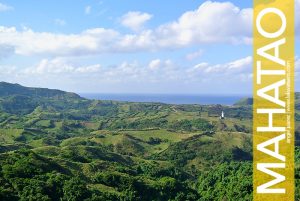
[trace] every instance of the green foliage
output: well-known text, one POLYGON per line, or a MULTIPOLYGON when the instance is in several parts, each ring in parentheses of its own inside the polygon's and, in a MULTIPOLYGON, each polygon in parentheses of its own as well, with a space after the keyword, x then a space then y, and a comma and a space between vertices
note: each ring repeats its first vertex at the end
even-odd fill
POLYGON ((252 106, 253 104, 253 98, 244 98, 240 100, 236 103, 235 104, 235 105, 242 106, 252 106))
POLYGON ((237 136, 230 136, 230 134, 224 133, 217 137, 210 137, 210 131, 201 135, 197 135, 172 145, 165 151, 152 157, 155 159, 166 160, 170 160, 179 167, 183 167, 187 165, 189 161, 193 160, 193 161, 201 163, 210 165, 215 164, 232 161, 251 160, 251 155, 246 148, 242 146, 238 147, 237 145, 232 142, 240 138, 237 136), (224 143, 224 138, 228 138, 228 142, 224 143))
POLYGON ((159 138, 156 138, 150 137, 148 143, 152 145, 159 144, 163 141, 159 138))
POLYGON ((112 130, 129 129, 138 129, 157 128, 164 128, 167 123, 167 120, 165 119, 140 119, 142 120, 137 120, 132 122, 128 122, 125 120, 118 120, 108 125, 104 126, 102 126, 102 130, 104 128, 108 128, 112 130))
POLYGON ((183 120, 172 122, 169 124, 168 128, 174 130, 193 131, 191 130, 209 131, 214 129, 214 126, 208 122, 208 121, 204 119, 198 118, 199 119, 189 120, 185 119, 183 120))
POLYGON ((226 163, 214 167, 211 171, 202 173, 199 178, 197 186, 198 186, 198 191, 203 201, 208 200, 220 200, 236 201, 234 200, 248 201, 252 200, 252 163, 244 162, 232 162, 226 163))
POLYGON ((65 182, 63 188, 63 193, 64 195, 62 200, 69 201, 81 201, 89 197, 89 192, 87 188, 85 183, 78 178, 71 178, 71 179, 65 182))
MULTIPOLYGON (((251 200, 252 184, 252 158, 251 123, 252 113, 251 102, 245 100, 235 106, 207 105, 172 105, 157 103, 136 103, 109 101, 87 100, 75 94, 56 90, 29 88, 7 83, 0 83, 0 200, 6 201, 29 200, 74 201, 78 200, 89 201, 184 201, 217 200, 251 200), (224 111, 226 116, 224 120, 219 119, 220 111, 224 111)), ((296 200, 300 197, 299 154, 299 147, 296 151, 296 200)), ((296 132, 297 146, 300 140, 299 128, 296 132)), ((296 107, 300 106, 298 97, 296 107)), ((299 116, 297 110, 296 121, 299 116)))
POLYGON ((295 119, 296 121, 300 121, 300 115, 297 113, 295 113, 295 119))

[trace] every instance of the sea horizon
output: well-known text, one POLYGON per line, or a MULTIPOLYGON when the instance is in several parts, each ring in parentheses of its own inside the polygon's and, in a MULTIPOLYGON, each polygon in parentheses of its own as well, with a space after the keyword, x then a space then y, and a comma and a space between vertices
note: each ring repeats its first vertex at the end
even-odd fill
POLYGON ((89 99, 102 100, 122 101, 133 102, 156 102, 170 104, 201 104, 206 105, 211 104, 232 105, 243 98, 251 97, 251 95, 240 94, 228 94, 230 95, 223 94, 219 95, 207 94, 144 94, 122 93, 78 93, 81 97, 89 99))

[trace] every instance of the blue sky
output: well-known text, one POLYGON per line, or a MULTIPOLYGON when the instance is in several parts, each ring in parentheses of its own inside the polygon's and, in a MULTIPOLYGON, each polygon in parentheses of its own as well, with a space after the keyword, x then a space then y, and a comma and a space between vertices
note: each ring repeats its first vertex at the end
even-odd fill
POLYGON ((252 48, 251 44, 252 28, 252 1, 226 1, 166 0, 162 3, 154 1, 126 0, 49 0, 37 1, 29 0, 25 1, 13 0, 8 1, 0 0, 0 80, 14 82, 29 86, 56 88, 77 92, 120 93, 158 93, 227 94, 251 94, 252 78, 252 48))

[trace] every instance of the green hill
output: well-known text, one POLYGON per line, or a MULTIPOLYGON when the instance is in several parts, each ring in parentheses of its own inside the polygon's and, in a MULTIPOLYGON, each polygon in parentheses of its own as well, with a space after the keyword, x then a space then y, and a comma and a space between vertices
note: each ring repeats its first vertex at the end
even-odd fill
MULTIPOLYGON (((252 106, 253 104, 253 98, 244 98, 240 100, 235 103, 234 105, 239 106, 252 106)), ((295 105, 298 110, 300 109, 300 92, 295 92, 295 105)))
POLYGON ((17 114, 27 114, 33 112, 38 106, 45 107, 53 107, 57 109, 67 108, 69 109, 75 106, 73 103, 83 100, 80 96, 74 93, 64 92, 64 91, 42 88, 31 88, 22 86, 18 84, 12 84, 4 82, 0 82, 0 106, 1 110, 8 113, 17 114))
POLYGON ((44 88, 37 88, 25 87, 18 84, 13 84, 5 82, 0 82, 0 97, 19 96, 24 96, 34 98, 48 98, 67 99, 71 99, 75 98, 80 99, 80 96, 74 93, 66 92, 59 90, 50 89, 44 88))
POLYGON ((253 104, 253 98, 244 98, 240 100, 233 105, 240 106, 252 106, 253 104))
MULTIPOLYGON (((128 200, 133 201, 161 201, 170 200, 174 201, 219 200, 252 200, 251 164, 252 156, 252 107, 245 107, 245 103, 232 106, 214 105, 177 105, 157 103, 138 103, 111 101, 91 100, 85 99, 75 94, 56 90, 24 87, 16 84, 0 83, 0 200, 6 201, 23 200, 68 200, 89 201, 93 200, 108 201, 128 200), (224 111, 227 118, 219 120, 220 111, 224 111), (228 186, 227 190, 221 189, 224 185, 228 186), (223 192, 218 195, 217 191, 223 192)), ((297 157, 300 150, 297 148, 297 157)))

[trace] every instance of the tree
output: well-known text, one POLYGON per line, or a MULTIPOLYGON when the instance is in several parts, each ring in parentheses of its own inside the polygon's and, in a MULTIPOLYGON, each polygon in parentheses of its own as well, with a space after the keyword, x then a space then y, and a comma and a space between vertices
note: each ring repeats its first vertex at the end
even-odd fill
POLYGON ((75 177, 65 182, 63 189, 64 197, 63 195, 63 200, 66 201, 82 201, 87 198, 89 197, 89 192, 87 188, 85 183, 81 180, 79 178, 75 177))

